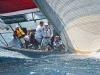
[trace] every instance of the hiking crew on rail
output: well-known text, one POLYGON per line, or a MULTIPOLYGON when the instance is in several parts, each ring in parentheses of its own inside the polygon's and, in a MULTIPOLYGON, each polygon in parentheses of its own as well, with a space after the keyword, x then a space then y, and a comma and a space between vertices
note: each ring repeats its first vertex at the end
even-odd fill
POLYGON ((41 20, 39 24, 36 29, 37 30, 30 30, 30 33, 29 31, 28 35, 24 33, 24 31, 18 26, 17 25, 14 33, 14 36, 18 36, 17 37, 20 41, 22 45, 22 48, 26 48, 24 49, 28 48, 39 49, 45 49, 43 48, 47 45, 50 45, 51 48, 55 48, 57 46, 52 46, 56 44, 54 44, 55 39, 54 41, 50 40, 55 36, 58 36, 56 35, 52 35, 54 34, 53 30, 54 31, 53 27, 50 25, 50 22, 46 23, 45 23, 42 21, 41 20), (29 42, 27 45, 26 42, 29 42), (35 47, 30 47, 33 46, 35 47), (52 45, 51 43, 52 41, 52 45))

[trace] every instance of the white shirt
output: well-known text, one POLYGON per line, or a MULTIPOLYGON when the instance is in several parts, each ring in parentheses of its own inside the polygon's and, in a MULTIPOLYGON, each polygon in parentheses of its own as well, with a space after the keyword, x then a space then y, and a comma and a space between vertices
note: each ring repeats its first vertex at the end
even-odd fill
POLYGON ((51 28, 53 31, 54 29, 52 25, 48 25, 48 28, 51 28))
POLYGON ((35 38, 42 38, 42 34, 43 26, 38 25, 36 29, 35 36, 35 38))
POLYGON ((53 44, 54 46, 58 46, 62 45, 62 41, 60 40, 58 41, 54 41, 53 44))
POLYGON ((53 32, 52 29, 48 28, 44 28, 42 31, 42 36, 44 37, 48 37, 53 36, 53 32))

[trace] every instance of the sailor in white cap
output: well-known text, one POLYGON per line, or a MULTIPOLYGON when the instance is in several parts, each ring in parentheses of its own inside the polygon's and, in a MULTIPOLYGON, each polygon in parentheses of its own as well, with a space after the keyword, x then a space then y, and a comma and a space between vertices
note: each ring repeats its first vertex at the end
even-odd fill
POLYGON ((42 31, 42 37, 43 35, 42 44, 41 42, 42 47, 43 47, 48 44, 51 44, 51 39, 53 35, 53 31, 49 28, 48 27, 48 23, 44 23, 44 29, 42 31))

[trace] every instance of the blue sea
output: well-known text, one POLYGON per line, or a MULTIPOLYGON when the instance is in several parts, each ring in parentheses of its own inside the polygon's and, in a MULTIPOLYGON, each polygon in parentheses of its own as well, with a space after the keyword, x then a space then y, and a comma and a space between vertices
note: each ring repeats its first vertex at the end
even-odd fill
MULTIPOLYGON (((85 55, 79 54, 68 53, 64 54, 53 54, 45 56, 35 57, 36 56, 32 57, 29 57, 21 53, 17 52, 4 49, 0 48, 0 75, 100 75, 100 53, 98 52, 99 53, 94 53, 85 55)), ((3 34, 3 35, 7 40, 5 41, 9 42, 12 38, 12 34, 10 33, 6 33, 8 34, 3 34)), ((2 45, 1 42, 0 45, 2 45)))

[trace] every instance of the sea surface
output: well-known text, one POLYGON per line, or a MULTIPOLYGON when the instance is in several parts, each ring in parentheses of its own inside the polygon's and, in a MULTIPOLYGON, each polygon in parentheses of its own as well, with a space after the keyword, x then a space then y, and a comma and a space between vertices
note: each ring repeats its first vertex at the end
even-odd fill
MULTIPOLYGON (((67 54, 53 54, 45 56, 35 57, 36 56, 32 57, 29 57, 21 53, 17 52, 4 49, 0 48, 0 75, 100 75, 100 54, 99 52, 85 55, 79 54, 65 53, 67 54)), ((9 42, 13 37, 11 33, 6 33, 8 34, 3 34, 3 35, 7 40, 5 41, 9 42)), ((1 38, 3 42, 3 40, 1 37, 0 40, 1 38)), ((1 42, 0 45, 2 45, 1 42)))

